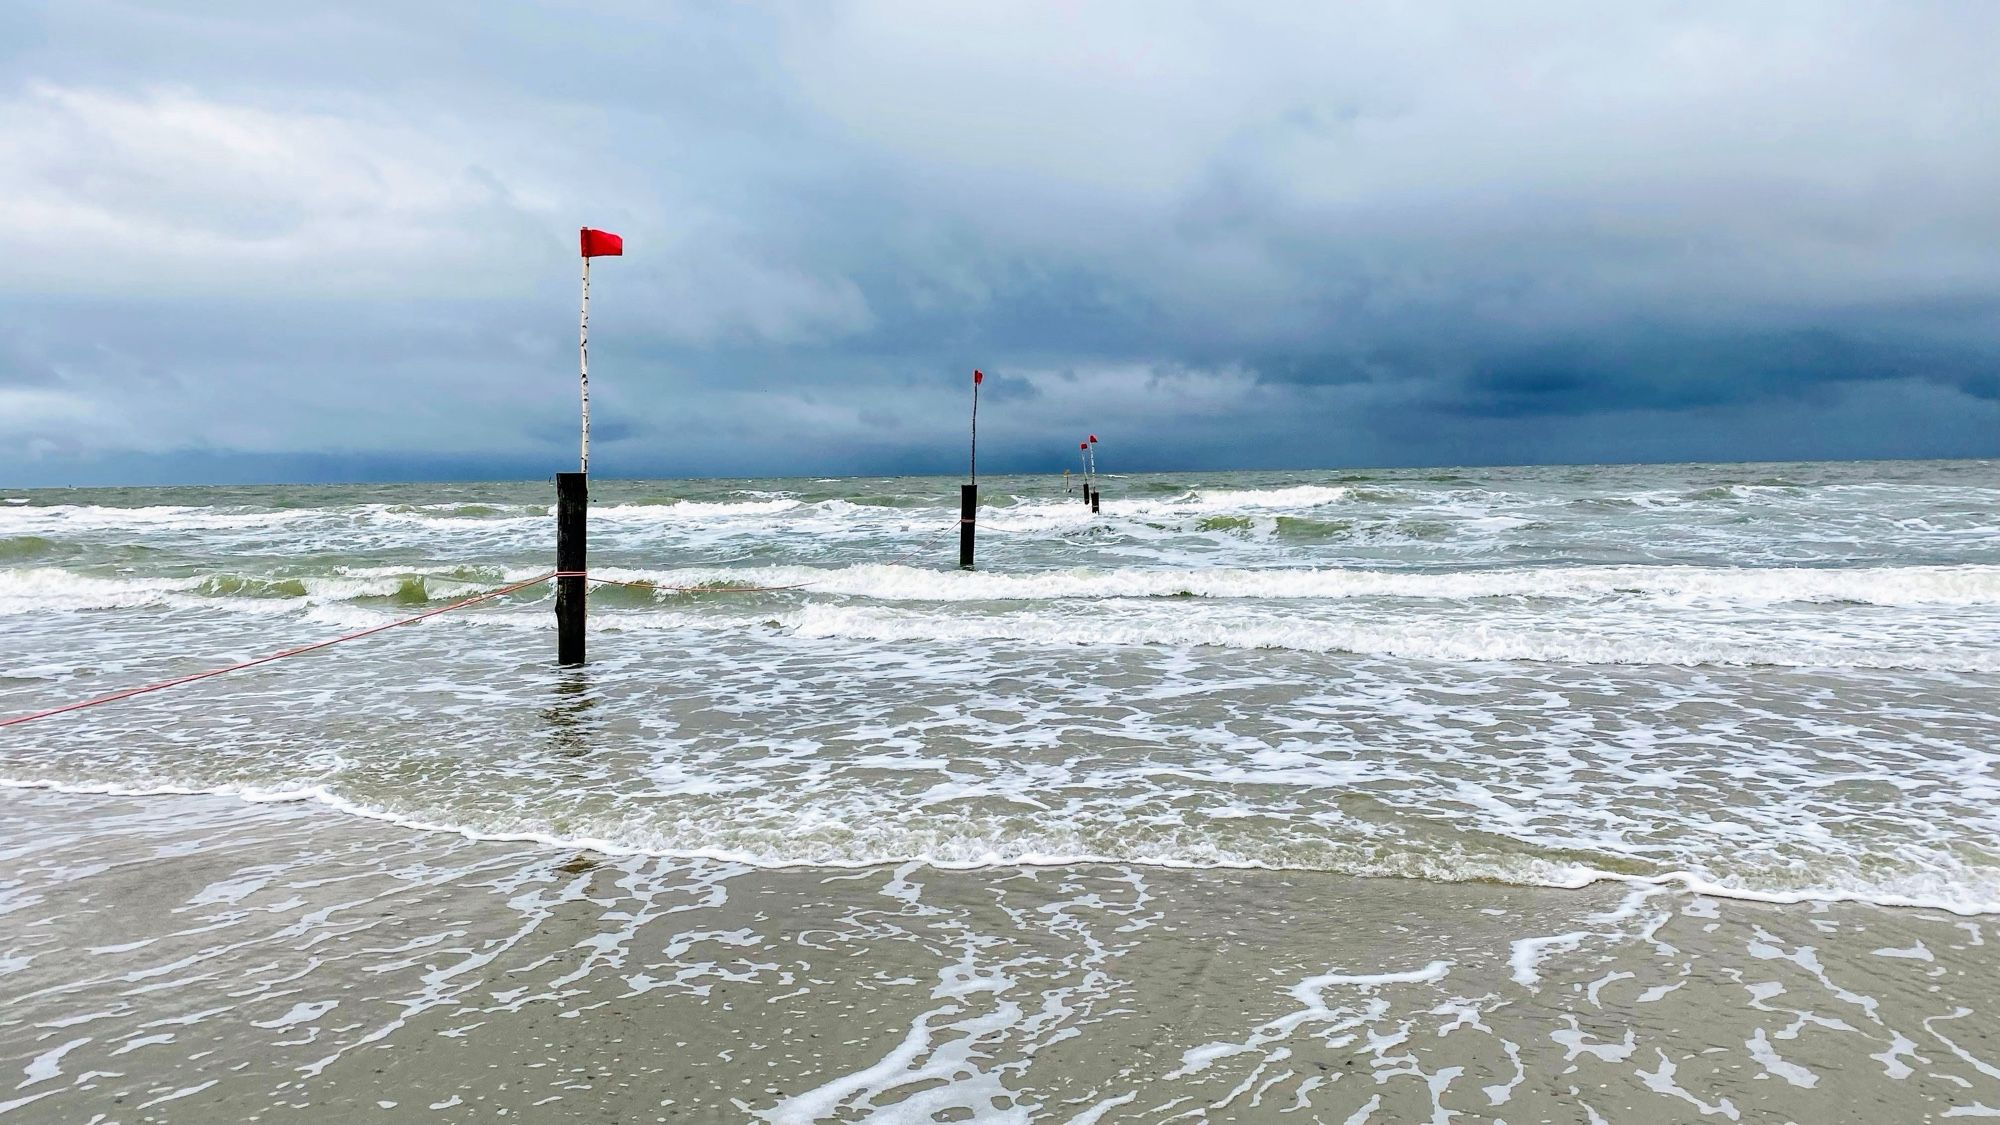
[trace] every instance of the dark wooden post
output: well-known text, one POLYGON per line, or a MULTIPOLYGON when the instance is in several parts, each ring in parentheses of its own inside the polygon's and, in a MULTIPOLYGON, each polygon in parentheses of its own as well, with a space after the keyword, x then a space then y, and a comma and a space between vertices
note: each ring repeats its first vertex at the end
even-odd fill
POLYGON ((588 507, 587 474, 582 472, 556 473, 557 570, 567 575, 557 579, 556 612, 559 635, 559 664, 565 666, 583 665, 586 661, 585 626, 587 608, 587 580, 583 575, 587 568, 586 536, 588 507))
POLYGON ((1090 490, 1089 502, 1092 514, 1098 514, 1100 510, 1101 491, 1094 488, 1090 490))
POLYGON ((961 485, 961 517, 959 529, 959 564, 962 569, 972 569, 974 565, 974 552, 977 498, 978 490, 975 484, 961 485))

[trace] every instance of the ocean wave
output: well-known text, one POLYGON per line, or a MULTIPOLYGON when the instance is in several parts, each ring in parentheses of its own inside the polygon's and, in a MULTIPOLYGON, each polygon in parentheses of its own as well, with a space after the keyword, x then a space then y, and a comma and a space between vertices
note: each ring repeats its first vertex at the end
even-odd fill
POLYGON ((779 619, 782 626, 801 636, 899 642, 1005 642, 1058 647, 1125 645, 1295 651, 1442 662, 1525 662, 1558 664, 1831 668, 1954 672, 2000 672, 2000 651, 1944 644, 1921 647, 1885 645, 1880 637, 1820 641, 1748 634, 1730 638, 1701 633, 1680 636, 1608 631, 1602 619, 1538 624, 1435 620, 1375 623, 1340 620, 1246 618, 1235 614, 1177 615, 1120 615, 1088 618, 1042 613, 948 616, 882 608, 815 604, 779 619))
MULTIPOLYGON (((553 506, 544 504, 495 504, 462 502, 418 505, 373 505, 355 510, 354 514, 387 518, 404 517, 420 523, 445 525, 472 522, 512 522, 531 519, 546 520, 553 515, 553 506)), ((337 510, 323 510, 333 515, 347 514, 337 510)))
POLYGON ((1248 508, 1277 508, 1298 509, 1318 507, 1346 502, 1354 495, 1354 489, 1344 486, 1300 485, 1265 489, 1197 489, 1179 501, 1171 502, 1183 508, 1234 510, 1248 508))
POLYGON ((73 545, 39 536, 23 535, 22 536, 0 537, 0 561, 15 561, 62 553, 74 553, 76 549, 73 545))
MULTIPOLYGON (((1356 493, 1346 486, 1305 485, 1271 489, 1184 489, 1171 496, 1121 494, 1115 484, 1104 492, 1104 512, 1093 517, 1078 495, 1012 497, 1013 503, 988 505, 982 509, 982 525, 991 520, 1007 529, 1025 530, 1031 527, 1081 527, 1132 519, 1199 526, 1209 517, 1247 516, 1267 518, 1278 512, 1308 512, 1348 502, 1356 493)), ((949 510, 951 504, 939 503, 940 510, 949 510)))
MULTIPOLYGON (((661 598, 674 597, 676 587, 800 587, 799 595, 905 602, 1045 602, 1167 598, 1294 600, 1400 599, 1456 603, 1491 601, 1646 602, 1663 606, 1811 604, 1898 607, 2000 607, 2000 566, 1977 565, 1849 568, 1711 568, 1680 566, 1524 568, 1437 572, 1348 569, 1189 567, 1078 568, 1033 572, 945 571, 898 564, 862 564, 843 567, 779 566, 654 569, 607 567, 592 572, 611 581, 656 583, 661 598)), ((173 595, 226 598, 300 598, 320 602, 393 597, 404 601, 452 597, 541 574, 540 568, 459 566, 431 568, 343 566, 328 574, 217 574, 176 577, 109 576, 52 567, 0 569, 0 611, 103 609, 163 604, 173 595)))
POLYGON ((516 577, 496 580, 478 569, 456 568, 449 572, 413 572, 404 568, 380 568, 372 573, 340 573, 321 575, 249 575, 223 572, 209 575, 146 577, 104 576, 52 568, 0 570, 0 615, 138 608, 153 606, 219 606, 233 603, 262 610, 273 601, 294 600, 315 603, 376 599, 413 603, 463 596, 509 580, 521 580, 542 572, 521 571, 516 577))
MULTIPOLYGON (((25 506, 0 508, 0 535, 100 531, 169 532, 179 533, 260 530, 310 530, 314 525, 344 527, 379 525, 475 530, 549 523, 553 507, 544 504, 450 502, 431 504, 362 504, 268 510, 180 505, 125 507, 89 505, 25 506)), ((738 501, 673 500, 596 505, 591 518, 614 524, 681 523, 697 520, 771 516, 802 507, 802 502, 792 497, 738 501)))
POLYGON ((248 510, 201 506, 169 505, 129 507, 77 505, 73 506, 13 506, 0 509, 0 531, 32 533, 75 530, 204 531, 271 527, 319 515, 320 509, 248 510))
POLYGON ((1164 568, 1076 569, 1014 573, 943 571, 900 565, 867 564, 838 568, 783 566, 747 568, 606 569, 596 572, 609 579, 656 582, 666 587, 721 583, 773 586, 809 583, 811 593, 894 601, 1027 601, 1124 598, 1313 599, 1392 598, 1461 601, 1488 599, 1647 600, 1741 604, 1823 603, 1889 606, 2000 606, 2000 566, 1881 567, 1844 569, 1647 566, 1503 569, 1445 572, 1285 568, 1164 568))
POLYGON ((1469 853, 1462 849, 1380 842, 1280 841, 1256 852, 1190 837, 1171 844, 1135 838, 1133 848, 1089 845, 1061 828, 1004 835, 922 823, 881 824, 834 839, 817 839, 810 827, 743 832, 730 824, 677 818, 652 825, 625 816, 577 831, 559 831, 525 811, 483 824, 421 808, 401 809, 350 797, 325 784, 145 785, 0 776, 0 787, 122 797, 219 796, 254 803, 312 802, 338 812, 422 832, 449 833, 469 839, 563 850, 737 863, 765 869, 862 869, 916 863, 943 870, 1061 867, 1096 864, 1185 869, 1305 871, 1446 883, 1475 882, 1574 890, 1601 883, 1677 888, 1694 894, 1770 903, 1841 902, 1942 910, 1963 915, 2000 914, 2000 872, 1955 865, 1869 877, 1846 862, 1830 862, 1817 872, 1786 868, 1782 875, 1687 868, 1633 872, 1626 857, 1604 856, 1605 867, 1588 861, 1523 854, 1469 853))
POLYGON ((683 522, 688 520, 772 515, 801 508, 805 503, 793 497, 748 501, 705 501, 677 500, 670 503, 646 504, 642 503, 595 506, 591 509, 591 518, 624 523, 683 522))
POLYGON ((52 568, 0 570, 0 613, 127 608, 161 604, 168 595, 192 591, 202 580, 197 578, 173 578, 101 577, 52 568))
MULTIPOLYGON (((1249 513, 1261 514, 1279 511, 1303 512, 1348 502, 1355 492, 1347 486, 1304 485, 1269 489, 1192 489, 1164 498, 1119 495, 1115 485, 1104 496, 1105 516, 1173 520, 1217 514, 1249 513)), ((1020 501, 995 513, 1008 518, 1083 516, 1081 501, 1071 497, 1020 501)))

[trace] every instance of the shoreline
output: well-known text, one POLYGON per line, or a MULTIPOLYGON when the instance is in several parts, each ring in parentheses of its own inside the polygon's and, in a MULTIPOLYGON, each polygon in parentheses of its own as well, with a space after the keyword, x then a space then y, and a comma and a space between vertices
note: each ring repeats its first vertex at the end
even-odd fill
POLYGON ((349 816, 418 833, 454 836, 470 842, 525 845, 548 851, 586 851, 613 858, 639 858, 736 864, 756 870, 797 873, 870 871, 914 864, 943 873, 1128 866, 1165 871, 1235 871, 1448 885, 1475 885, 1575 892, 1608 884, 1637 889, 1671 890, 1698 896, 1769 905, 1859 905, 1891 910, 1942 911, 1967 918, 2000 917, 2000 903, 1976 907, 1900 895, 1822 892, 1771 892, 1731 888, 1683 870, 1647 876, 1586 867, 1576 882, 1528 882, 1481 875, 1458 879, 1391 873, 1353 872, 1225 860, 1186 861, 1090 855, 1010 858, 958 863, 922 856, 902 856, 847 863, 828 861, 769 861, 742 853, 648 848, 590 837, 566 837, 540 833, 495 832, 418 820, 367 807, 316 787, 270 792, 240 787, 128 787, 108 783, 84 784, 0 777, 0 790, 41 791, 70 795, 133 798, 207 797, 241 802, 247 805, 308 804, 332 814, 349 816))
POLYGON ((1153 1121, 1200 1105, 1248 1121, 1300 1106, 1302 1119, 1427 1119, 1439 1112, 1512 1120, 1682 1121, 1695 1107, 1815 1121, 1919 1120, 2000 1106, 1993 1039, 1977 1030, 1995 1006, 2000 920, 1852 904, 1762 905, 1676 891, 1420 883, 1311 873, 1095 866, 944 871, 918 865, 810 872, 534 848, 416 832, 299 802, 260 804, 197 795, 166 801, 7 788, 0 846, 16 875, 0 896, 14 941, 0 955, 0 1065, 24 1076, 0 1097, 0 1114, 49 1121, 123 1109, 272 1120, 488 1120, 502 1109, 531 1120, 817 1121, 877 1110, 998 1120, 1153 1121))

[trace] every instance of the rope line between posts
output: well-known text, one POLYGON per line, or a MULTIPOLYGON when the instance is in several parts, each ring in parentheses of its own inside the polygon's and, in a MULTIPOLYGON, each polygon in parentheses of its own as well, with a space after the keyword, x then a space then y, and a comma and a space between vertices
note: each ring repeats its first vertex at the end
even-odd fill
MULTIPOLYGON (((710 594, 768 592, 802 589, 820 584, 815 582, 770 586, 705 586, 683 587, 664 586, 648 581, 626 581, 588 577, 588 572, 556 570, 497 588, 407 617, 328 639, 271 653, 260 657, 33 712, 0 719, 0 728, 15 726, 204 680, 332 647, 496 599, 542 583, 561 578, 583 578, 595 585, 612 585, 643 588, 667 592, 710 594)), ((954 527, 885 565, 896 565, 924 551, 953 531, 954 527)))
POLYGON ((581 576, 581 572, 553 571, 533 578, 500 587, 448 605, 439 607, 408 617, 340 636, 269 654, 258 658, 43 710, 0 720, 0 728, 8 727, 154 692, 238 671, 360 639, 389 630, 494 599, 555 578, 581 576))

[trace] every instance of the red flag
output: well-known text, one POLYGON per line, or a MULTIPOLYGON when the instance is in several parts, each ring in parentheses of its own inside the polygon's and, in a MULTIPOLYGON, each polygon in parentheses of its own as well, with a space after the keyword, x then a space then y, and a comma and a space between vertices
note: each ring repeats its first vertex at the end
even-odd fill
POLYGON ((623 241, 621 236, 605 231, 582 227, 580 239, 582 256, 586 258, 598 256, 623 256, 623 241))
POLYGON ((983 382, 983 372, 977 369, 973 373, 973 381, 976 385, 983 382))
POLYGON ((1087 440, 1091 443, 1097 443, 1099 438, 1094 434, 1090 434, 1087 440))
POLYGON ((1086 450, 1088 443, 1086 442, 1079 442, 1079 450, 1086 450))

